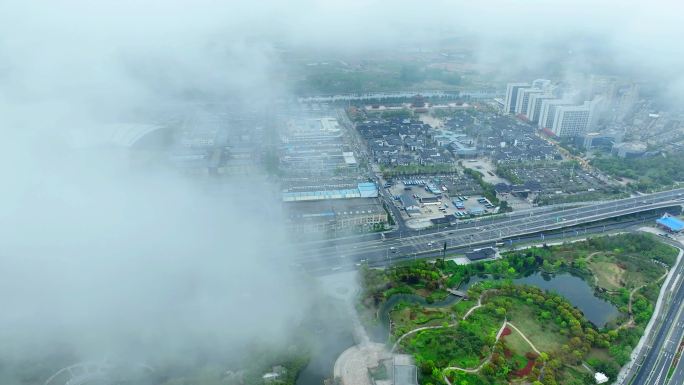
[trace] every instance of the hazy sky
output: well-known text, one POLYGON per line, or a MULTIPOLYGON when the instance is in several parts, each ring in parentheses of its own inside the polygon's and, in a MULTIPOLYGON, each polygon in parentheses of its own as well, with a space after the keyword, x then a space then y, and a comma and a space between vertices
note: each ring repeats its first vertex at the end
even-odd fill
POLYGON ((254 1, 170 0, 34 1, 6 0, 0 2, 0 167, 3 182, 0 191, 0 305, 0 338, 27 337, 26 346, 70 338, 87 354, 101 353, 143 339, 146 345, 181 344, 212 336, 246 337, 255 332, 277 334, 299 316, 300 278, 268 264, 267 256, 288 260, 277 245, 284 240, 277 212, 252 209, 261 205, 208 196, 187 180, 168 174, 134 173, 116 160, 93 151, 73 153, 66 138, 72 130, 99 131, 104 123, 129 122, 136 111, 162 111, 185 98, 190 90, 209 96, 244 94, 254 97, 287 95, 287 84, 281 83, 279 47, 350 53, 397 46, 413 40, 430 47, 432 40, 456 35, 467 36, 481 63, 499 63, 503 72, 513 68, 538 68, 553 51, 567 71, 582 70, 590 56, 597 55, 648 78, 667 79, 667 94, 680 97, 684 82, 681 72, 684 63, 682 3, 675 1, 495 0, 491 1, 368 1, 332 0, 254 1), (274 235, 270 242, 262 240, 266 232, 274 235))

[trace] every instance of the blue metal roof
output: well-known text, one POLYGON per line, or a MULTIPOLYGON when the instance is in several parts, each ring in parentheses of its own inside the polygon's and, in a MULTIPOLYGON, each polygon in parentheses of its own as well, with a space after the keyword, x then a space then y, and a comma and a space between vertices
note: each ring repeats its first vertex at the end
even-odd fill
POLYGON ((676 232, 681 231, 684 229, 684 221, 681 220, 675 217, 669 216, 665 216, 655 221, 659 224, 666 227, 671 230, 676 232))

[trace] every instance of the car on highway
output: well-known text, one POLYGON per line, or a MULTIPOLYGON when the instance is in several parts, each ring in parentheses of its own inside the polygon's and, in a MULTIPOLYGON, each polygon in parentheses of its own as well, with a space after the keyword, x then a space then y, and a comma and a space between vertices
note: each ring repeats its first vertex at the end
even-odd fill
POLYGON ((395 247, 390 247, 390 249, 389 249, 392 253, 396 253, 396 251, 397 251, 395 247))

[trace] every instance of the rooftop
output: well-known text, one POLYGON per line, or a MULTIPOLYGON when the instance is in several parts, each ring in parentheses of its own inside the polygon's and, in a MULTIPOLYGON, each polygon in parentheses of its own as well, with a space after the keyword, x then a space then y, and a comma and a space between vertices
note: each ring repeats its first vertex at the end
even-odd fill
POLYGON ((663 217, 657 220, 656 222, 661 225, 666 227, 671 230, 676 232, 681 231, 684 229, 684 221, 672 216, 663 216, 663 217))

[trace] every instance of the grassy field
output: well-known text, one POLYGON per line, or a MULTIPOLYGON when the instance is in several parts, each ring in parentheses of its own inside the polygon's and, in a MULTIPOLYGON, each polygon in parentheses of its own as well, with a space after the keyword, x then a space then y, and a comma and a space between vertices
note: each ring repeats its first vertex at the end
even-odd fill
POLYGON ((414 353, 418 361, 432 361, 439 367, 455 366, 469 368, 478 366, 488 353, 495 341, 495 337, 503 321, 502 317, 497 316, 487 308, 479 308, 466 320, 460 321, 456 327, 433 329, 421 331, 411 338, 402 342, 402 346, 408 351, 414 353))
POLYGON ((451 318, 448 309, 430 308, 425 308, 418 306, 399 306, 389 314, 393 324, 392 334, 397 337, 409 331, 419 327, 441 325, 445 322, 451 322, 451 318))
POLYGON ((477 301, 471 300, 461 300, 452 306, 451 308, 453 312, 458 318, 462 318, 468 310, 477 304, 477 301))
POLYGON ((623 288, 629 289, 636 288, 656 280, 666 272, 665 268, 656 264, 651 260, 642 256, 633 254, 623 255, 617 257, 610 253, 593 256, 589 262, 588 267, 596 279, 596 284, 600 287, 610 291, 614 291, 623 288))
POLYGON ((508 317, 511 322, 522 331, 533 344, 542 352, 551 352, 560 350, 561 346, 566 342, 567 338, 561 334, 558 326, 552 322, 541 323, 531 307, 524 305, 514 306, 509 313, 508 317))
POLYGON ((585 368, 581 367, 577 367, 565 366, 562 371, 563 385, 581 385, 590 384, 594 382, 586 382, 587 376, 591 375, 585 368))
POLYGON ((617 290, 623 287, 624 278, 626 271, 614 262, 614 258, 603 256, 594 256, 588 266, 596 278, 597 285, 607 290, 617 290))
POLYGON ((511 328, 511 334, 504 337, 504 341, 506 346, 514 353, 525 356, 525 352, 526 353, 535 351, 531 347, 522 337, 516 330, 511 328))
POLYGON ((605 349, 592 348, 587 355, 586 358, 587 361, 594 359, 605 361, 609 361, 611 360, 611 356, 609 355, 607 350, 605 349))

